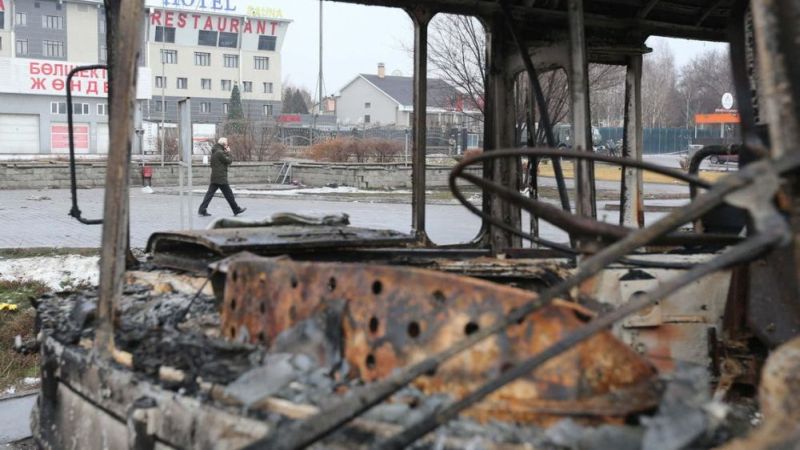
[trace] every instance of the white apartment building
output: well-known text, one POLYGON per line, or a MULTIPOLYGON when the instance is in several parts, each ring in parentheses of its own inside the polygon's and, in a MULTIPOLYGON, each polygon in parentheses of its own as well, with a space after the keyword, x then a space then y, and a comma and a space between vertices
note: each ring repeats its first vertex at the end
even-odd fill
POLYGON ((220 123, 226 119, 233 85, 239 87, 245 116, 254 121, 269 120, 280 113, 281 91, 281 61, 280 52, 290 21, 279 17, 261 17, 265 14, 278 15, 275 10, 250 8, 241 11, 234 1, 192 0, 164 0, 149 2, 146 31, 147 40, 146 63, 152 74, 152 98, 142 112, 145 120, 176 122, 177 100, 187 97, 192 98, 192 118, 195 123, 220 123))
MULTIPOLYGON (((280 50, 290 21, 283 18, 279 10, 239 5, 239 0, 147 0, 144 42, 145 48, 139 76, 141 116, 145 122, 176 123, 177 100, 191 96, 193 123, 219 123, 224 120, 233 85, 239 85, 245 113, 253 120, 268 120, 271 116, 280 114, 281 68, 280 50)), ((102 0, 0 0, 0 143, 0 155, 42 155, 68 153, 66 89, 66 76, 72 67, 106 63, 106 41, 105 14, 102 0)), ((72 82, 75 151, 79 154, 102 154, 108 152, 108 113, 105 71, 101 69, 79 74, 72 82)))

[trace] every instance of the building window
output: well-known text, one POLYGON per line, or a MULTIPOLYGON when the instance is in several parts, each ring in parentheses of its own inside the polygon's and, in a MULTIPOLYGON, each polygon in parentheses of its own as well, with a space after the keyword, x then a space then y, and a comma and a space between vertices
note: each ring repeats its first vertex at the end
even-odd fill
POLYGON ((206 90, 211 90, 212 88, 212 84, 211 79, 208 79, 204 78, 202 79, 201 80, 201 89, 206 90))
POLYGON ((19 56, 23 56, 28 54, 28 41, 26 40, 17 40, 16 43, 16 54, 19 56))
MULTIPOLYGON (((27 14, 24 12, 17 12, 15 15, 15 25, 18 26, 27 26, 27 14)), ((1 20, 0 20, 1 23, 3 21, 1 20)))
POLYGON ((87 103, 73 103, 73 114, 76 115, 86 115, 90 114, 89 109, 89 104, 87 103))
POLYGON ((217 42, 217 31, 210 31, 200 30, 198 37, 198 45, 209 46, 216 46, 217 42))
POLYGON ((273 114, 273 105, 269 104, 265 104, 263 108, 264 114, 266 116, 272 116, 273 114))
POLYGON ((228 114, 229 110, 229 104, 227 103, 223 103, 223 114, 228 114))
POLYGON ((156 76, 155 79, 155 87, 158 88, 165 88, 166 86, 166 77, 164 76, 156 76))
POLYGON ((211 102, 200 102, 200 112, 203 113, 210 113, 211 109, 211 102))
POLYGON ((159 100, 155 100, 153 106, 154 104, 154 108, 153 108, 155 112, 163 112, 164 110, 164 103, 166 103, 159 100))
POLYGON ((108 114, 108 105, 104 103, 101 103, 97 104, 97 115, 100 116, 107 116, 108 114))
POLYGON ((171 50, 161 49, 162 64, 177 64, 177 50, 171 50))
POLYGON ((155 41, 158 42, 175 43, 175 28, 173 27, 156 26, 155 35, 155 41))
POLYGON ((4 29, 5 28, 4 24, 5 20, 5 13, 4 11, 0 11, 0 29, 4 29))
POLYGON ((107 48, 105 44, 101 44, 100 46, 99 55, 99 61, 103 63, 107 61, 107 48))
POLYGON ((231 80, 221 80, 221 89, 224 91, 231 91, 232 89, 232 85, 231 80))
POLYGON ((58 41, 42 40, 43 52, 43 56, 48 57, 64 57, 64 44, 62 41, 58 41))
POLYGON ((195 65, 200 66, 210 66, 211 57, 210 53, 200 52, 196 52, 194 53, 195 61, 195 65))
POLYGON ((63 29, 63 17, 59 16, 43 15, 42 18, 42 27, 48 29, 55 29, 59 30, 63 29))
POLYGON ((229 68, 238 68, 239 66, 239 59, 238 55, 225 54, 223 58, 224 60, 224 67, 229 68))
POLYGON ((259 70, 268 70, 269 68, 269 58, 267 57, 261 57, 255 56, 254 59, 254 69, 259 70))
POLYGON ((371 103, 369 102, 365 102, 364 104, 364 108, 366 109, 370 109, 371 107, 371 103))
POLYGON ((177 89, 187 89, 188 85, 188 81, 187 78, 183 77, 178 77, 177 80, 177 89))
POLYGON ((242 82, 243 86, 243 91, 246 92, 252 92, 252 82, 250 81, 244 81, 242 82))
POLYGON ((66 103, 64 102, 51 102, 51 114, 65 114, 67 113, 66 109, 66 103))
POLYGON ((263 92, 266 93, 273 93, 273 83, 271 82, 264 82, 263 85, 263 92))
POLYGON ((3 48, 2 43, 2 37, 0 37, 0 52, 3 48))
POLYGON ((259 35, 258 48, 260 50, 274 51, 276 48, 276 42, 277 38, 274 36, 259 35))
POLYGON ((105 18, 104 14, 102 14, 98 23, 98 31, 101 35, 106 33, 106 25, 105 18))
POLYGON ((236 48, 238 43, 238 34, 236 33, 220 32, 219 37, 219 47, 236 48))
POLYGON ((371 119, 370 115, 365 115, 364 117, 364 121, 365 125, 366 123, 370 123, 371 119))

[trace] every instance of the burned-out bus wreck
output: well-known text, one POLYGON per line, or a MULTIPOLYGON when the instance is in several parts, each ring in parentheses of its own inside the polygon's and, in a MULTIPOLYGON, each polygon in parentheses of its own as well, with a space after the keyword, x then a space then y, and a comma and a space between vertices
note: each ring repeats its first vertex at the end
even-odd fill
MULTIPOLYGON (((797 448, 800 441, 800 192, 800 1, 788 0, 360 0, 353 3, 403 8, 414 22, 414 100, 412 221, 410 234, 350 227, 344 217, 309 218, 282 216, 258 223, 224 223, 217 229, 156 233, 149 239, 147 260, 137 262, 128 249, 128 179, 136 70, 144 1, 107 0, 111 136, 104 210, 100 288, 48 296, 37 301, 43 386, 32 419, 36 442, 44 448, 407 448, 701 448, 797 448), (642 162, 641 78, 644 40, 652 35, 728 42, 742 123, 738 170, 711 184, 697 175, 642 162), (425 210, 427 26, 437 12, 477 16, 488 32, 484 153, 457 165, 449 176, 453 195, 484 221, 481 232, 470 245, 437 246, 427 238, 425 210), (544 129, 550 149, 515 143, 514 84, 521 74, 531 81, 529 105, 544 103, 538 73, 563 67, 569 79, 573 144, 570 151, 556 150, 548 114, 528 113, 528 129, 544 129), (593 62, 626 66, 624 152, 620 158, 592 153, 587 66, 593 62), (692 202, 645 226, 642 203, 642 171, 654 171, 687 183, 692 202), (598 161, 622 168, 619 224, 597 221, 593 167, 598 161), (561 207, 537 200, 537 162, 552 161, 561 207), (522 224, 523 210, 568 232, 569 243, 548 242, 522 224), (562 156, 576 160, 574 194, 571 198, 559 163, 562 156), (482 206, 471 204, 460 189, 467 183, 482 189, 482 206)), ((720 150, 710 147, 696 153, 697 160, 720 150)))

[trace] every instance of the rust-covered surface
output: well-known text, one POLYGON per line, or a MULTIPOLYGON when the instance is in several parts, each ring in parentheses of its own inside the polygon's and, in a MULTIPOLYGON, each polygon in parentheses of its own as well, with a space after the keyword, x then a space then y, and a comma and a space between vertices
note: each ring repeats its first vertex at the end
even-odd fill
MULTIPOLYGON (((465 277, 417 269, 350 264, 300 263, 285 259, 248 259, 229 263, 222 313, 222 333, 230 339, 242 339, 270 347, 282 333, 303 321, 324 314, 328 317, 332 308, 340 311, 342 354, 363 381, 381 380, 394 370, 420 361, 427 356, 441 351, 468 335, 493 323, 534 296, 529 292, 465 277)), ((603 332, 560 357, 554 358, 533 374, 502 389, 471 411, 474 416, 529 422, 544 422, 555 414, 621 417, 653 406, 657 400, 656 390, 642 387, 656 374, 653 367, 608 332, 603 332), (622 403, 611 393, 623 388, 632 390, 622 403)), ((571 303, 559 301, 532 315, 523 322, 485 341, 440 367, 435 374, 418 379, 417 386, 428 393, 447 392, 458 398, 528 356, 541 351, 582 324, 591 316, 591 312, 571 303)))

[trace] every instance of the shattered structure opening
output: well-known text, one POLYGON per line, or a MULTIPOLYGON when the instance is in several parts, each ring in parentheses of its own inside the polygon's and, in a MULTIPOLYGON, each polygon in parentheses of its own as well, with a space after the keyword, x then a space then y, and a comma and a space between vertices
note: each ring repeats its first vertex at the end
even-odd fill
MULTIPOLYGON (((350 227, 346 215, 312 218, 294 215, 200 231, 155 233, 149 241, 147 261, 132 259, 127 244, 127 151, 110 153, 105 204, 100 288, 46 296, 38 301, 43 384, 33 419, 36 442, 43 447, 116 448, 467 448, 583 447, 589 443, 605 448, 699 447, 764 448, 795 445, 800 438, 798 394, 800 311, 797 300, 796 209, 800 104, 797 85, 797 2, 651 1, 635 7, 617 0, 530 3, 507 0, 358 1, 405 9, 414 24, 412 183, 412 233, 350 227), (741 118, 738 170, 716 180, 642 160, 642 58, 649 35, 728 41, 741 118), (459 162, 447 177, 454 198, 482 219, 479 236, 469 244, 437 247, 425 233, 428 27, 440 12, 475 17, 486 30, 483 151, 459 162), (592 148, 589 63, 616 65, 625 69, 625 113, 621 155, 603 154, 592 148), (642 224, 643 171, 686 182, 693 200, 650 223, 642 224), (568 91, 571 146, 559 149, 539 74, 562 67, 568 91), (596 168, 603 164, 620 170, 620 220, 611 223, 598 220, 596 168), (723 204, 736 208, 747 219, 733 231, 702 226, 723 204), (550 160, 557 202, 537 198, 537 161, 550 160), (522 226, 523 216, 551 224, 569 237, 560 241, 535 234, 536 226, 522 226), (520 145, 523 125, 543 140, 520 145), (574 168, 573 196, 568 195, 566 161, 574 168), (482 192, 479 205, 464 193, 467 184, 482 192), (754 96, 767 112, 757 117, 748 98, 754 96)), ((108 1, 112 148, 127 149, 139 28, 143 2, 108 1)), ((688 166, 722 150, 711 145, 696 154, 688 166)))

